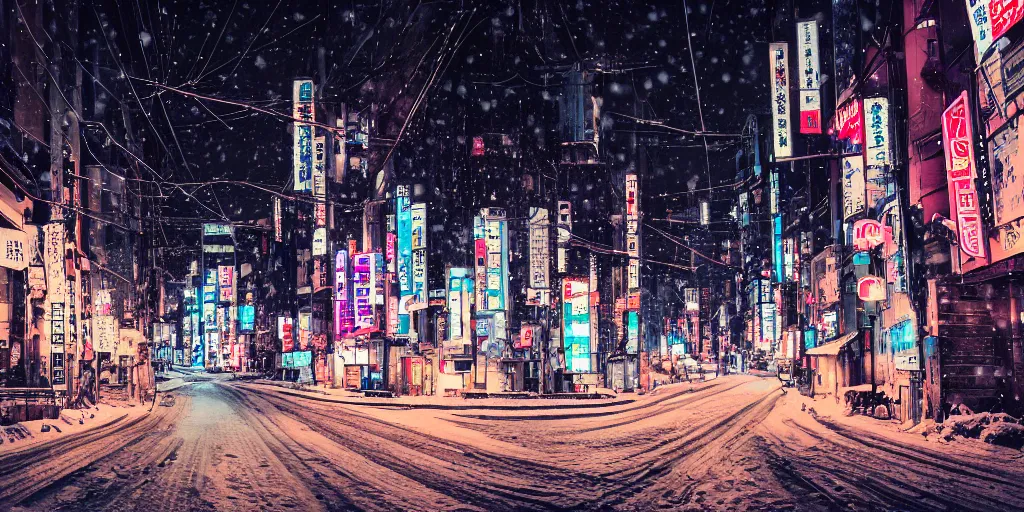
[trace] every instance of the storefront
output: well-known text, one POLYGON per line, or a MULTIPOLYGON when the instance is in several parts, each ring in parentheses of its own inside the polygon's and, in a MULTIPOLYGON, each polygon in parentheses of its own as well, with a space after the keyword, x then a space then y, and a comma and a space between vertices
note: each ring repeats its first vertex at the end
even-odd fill
POLYGON ((813 371, 813 379, 811 388, 813 396, 839 396, 841 389, 861 383, 862 368, 862 358, 859 344, 854 342, 860 338, 860 331, 854 331, 822 345, 807 350, 806 355, 811 358, 811 367, 813 371))

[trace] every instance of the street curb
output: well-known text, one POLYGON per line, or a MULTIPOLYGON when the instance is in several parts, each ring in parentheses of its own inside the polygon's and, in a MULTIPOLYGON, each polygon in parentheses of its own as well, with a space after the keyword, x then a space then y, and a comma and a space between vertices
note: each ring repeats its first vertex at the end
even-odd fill
MULTIPOLYGON (((281 389, 275 389, 266 391, 320 402, 335 403, 346 405, 403 409, 455 410, 549 410, 583 408, 596 408, 630 404, 636 402, 635 398, 607 403, 585 403, 569 405, 482 405, 476 406, 466 405, 410 404, 383 402, 368 402, 343 400, 312 396, 281 389)), ((258 392, 264 392, 248 386, 242 385, 245 389, 258 392)))
MULTIPOLYGON (((114 425, 124 420, 130 415, 125 413, 120 416, 116 417, 105 423, 81 431, 68 434, 68 435, 46 440, 38 443, 16 448, 10 451, 0 453, 0 459, 15 455, 22 455, 30 451, 40 449, 49 449, 54 445, 67 443, 76 440, 85 435, 91 434, 98 430, 114 425)), ((147 412, 139 416, 140 418, 150 414, 147 412)))

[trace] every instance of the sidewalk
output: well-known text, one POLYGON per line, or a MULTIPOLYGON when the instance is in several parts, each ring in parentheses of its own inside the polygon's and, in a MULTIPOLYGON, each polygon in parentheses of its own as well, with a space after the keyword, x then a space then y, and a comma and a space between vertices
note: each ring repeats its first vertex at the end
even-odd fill
POLYGON ((362 393, 341 389, 332 389, 323 387, 300 389, 291 388, 291 383, 263 380, 239 381, 235 384, 257 392, 271 392, 313 400, 348 405, 378 407, 461 410, 478 409, 505 410, 530 409, 534 410, 576 408, 594 408, 633 403, 638 399, 637 395, 631 393, 619 395, 613 398, 591 399, 530 398, 494 398, 468 399, 457 397, 429 396, 402 396, 394 398, 365 398, 362 393))
POLYGON ((128 420, 148 413, 149 405, 110 404, 102 402, 89 409, 66 409, 61 411, 61 418, 29 421, 23 422, 10 426, 0 427, 3 441, 0 445, 0 456, 12 453, 50 441, 61 439, 72 435, 107 426, 111 424, 128 420), (43 424, 52 426, 49 432, 41 432, 43 424), (19 438, 15 433, 16 429, 27 436, 23 439, 19 438))
POLYGON ((989 444, 979 439, 958 437, 951 441, 945 441, 934 431, 935 423, 928 419, 915 426, 908 422, 879 419, 858 413, 848 417, 842 400, 837 404, 834 397, 813 399, 800 394, 793 388, 789 388, 787 396, 780 400, 777 410, 782 413, 781 417, 787 417, 806 426, 815 424, 836 434, 860 439, 866 442, 875 443, 883 442, 913 450, 935 452, 995 461, 1020 460, 1023 454, 1020 450, 989 444), (804 404, 807 410, 800 410, 804 404), (930 433, 927 437, 922 433, 930 433))

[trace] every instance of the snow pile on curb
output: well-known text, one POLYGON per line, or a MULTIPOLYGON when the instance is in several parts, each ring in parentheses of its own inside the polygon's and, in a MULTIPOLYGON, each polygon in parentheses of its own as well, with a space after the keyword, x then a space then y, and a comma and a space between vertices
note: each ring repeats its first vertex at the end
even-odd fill
POLYGON ((1017 449, 1024 447, 1024 421, 1004 413, 986 413, 968 415, 952 416, 943 423, 924 422, 910 431, 916 431, 927 437, 932 434, 938 434, 939 440, 949 442, 953 441, 959 438, 978 439, 990 444, 1017 449))

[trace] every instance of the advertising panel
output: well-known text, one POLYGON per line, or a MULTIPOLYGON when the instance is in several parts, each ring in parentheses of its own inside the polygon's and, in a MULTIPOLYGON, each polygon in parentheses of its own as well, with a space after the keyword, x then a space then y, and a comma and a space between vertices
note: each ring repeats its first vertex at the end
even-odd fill
POLYGON ((861 107, 861 101, 855 98, 848 101, 836 110, 831 129, 831 134, 841 140, 847 140, 849 143, 857 145, 863 144, 864 135, 863 122, 863 117, 861 107))
POLYGON ((504 209, 484 208, 476 219, 474 228, 477 283, 477 311, 503 311, 507 308, 508 266, 508 240, 506 215, 504 209))
POLYGON ((51 384, 54 389, 67 389, 67 383, 65 369, 65 344, 66 340, 65 323, 65 311, 63 302, 53 302, 50 306, 50 329, 51 341, 50 345, 51 359, 51 371, 50 380, 51 384))
POLYGON ((448 327, 447 337, 450 342, 461 342, 464 336, 463 324, 463 312, 465 293, 465 289, 463 285, 467 278, 469 273, 468 269, 460 268, 453 268, 449 270, 447 291, 448 327))
POLYGON ((427 222, 427 207, 425 203, 416 203, 411 206, 411 230, 412 268, 412 293, 414 297, 414 309, 421 309, 427 307, 427 222))
POLYGON ((218 273, 219 300, 221 302, 233 302, 234 298, 234 266, 219 266, 217 271, 218 273))
POLYGON ((396 190, 396 217, 397 223, 396 227, 397 247, 397 273, 399 288, 398 307, 398 324, 396 334, 400 336, 408 335, 410 331, 410 318, 406 303, 413 296, 412 271, 412 224, 411 203, 409 197, 409 186, 399 185, 396 190))
POLYGON ((626 353, 633 355, 637 353, 639 345, 639 315, 637 311, 629 311, 627 314, 627 319, 626 326, 627 334, 626 353))
POLYGON ((377 271, 374 253, 360 253, 353 256, 352 269, 352 286, 354 313, 354 326, 356 330, 376 328, 376 297, 377 271))
POLYGON ((567 246, 571 238, 572 222, 572 212, 571 203, 567 201, 559 201, 556 223, 557 238, 556 239, 559 245, 557 249, 556 260, 556 266, 558 273, 566 272, 567 268, 567 246))
POLYGON ((857 285, 858 298, 863 301, 881 301, 886 299, 886 280, 875 276, 866 276, 859 279, 857 285))
POLYGON ((535 325, 523 324, 521 327, 519 339, 514 346, 515 349, 527 349, 532 347, 537 332, 539 331, 540 327, 535 325))
POLYGON ((1024 217, 1024 166, 1021 161, 1022 155, 1019 151, 1019 144, 1021 125, 1019 122, 1017 128, 1007 125, 993 135, 988 144, 993 163, 992 174, 992 180, 993 212, 996 225, 1006 224, 1014 220, 1024 217), (1018 170, 1022 172, 1022 177, 1015 176, 1018 170))
POLYGON ((274 238, 276 242, 282 242, 282 212, 281 199, 275 196, 273 199, 273 220, 274 238))
POLYGON ((779 43, 770 43, 770 61, 772 68, 771 89, 772 103, 771 107, 773 124, 773 132, 774 154, 776 158, 791 157, 792 153, 790 119, 790 101, 788 59, 788 43, 781 42, 779 43))
POLYGON ((847 221, 856 215, 864 212, 865 206, 865 189, 864 158, 861 154, 856 156, 846 157, 842 159, 842 167, 841 171, 843 191, 843 219, 847 221))
POLYGON ((352 313, 350 307, 348 272, 348 252, 345 250, 337 250, 335 257, 335 274, 334 307, 335 336, 338 340, 345 334, 352 330, 353 322, 352 313))
POLYGON ((319 256, 323 256, 327 254, 327 229, 323 227, 314 228, 312 243, 312 254, 314 257, 319 256))
POLYGON ((567 369, 572 372, 591 372, 590 341, 591 330, 590 325, 590 312, 588 279, 584 277, 570 278, 563 278, 563 335, 567 369))
POLYGON ((0 267, 21 271, 28 267, 28 259, 29 255, 28 250, 28 236, 24 231, 12 229, 0 228, 0 258, 0 267))
POLYGON ((278 337, 282 344, 282 352, 290 352, 295 350, 295 343, 293 331, 293 319, 289 317, 277 317, 278 337))
POLYGON ((1024 8, 1019 0, 965 0, 968 15, 976 48, 976 55, 981 56, 985 54, 996 39, 1003 35, 1024 17, 1024 8))
POLYGON ((293 167, 294 191, 307 192, 312 191, 313 157, 313 127, 305 122, 315 122, 314 105, 314 88, 313 81, 308 79, 293 80, 293 122, 294 126, 293 135, 293 167))
POLYGON ((866 120, 866 163, 868 167, 881 167, 889 165, 890 161, 889 122, 889 115, 888 100, 884 98, 865 98, 863 103, 866 120))
POLYGON ((871 219, 860 219, 854 223, 853 232, 853 244, 856 251, 868 251, 884 242, 884 235, 883 226, 881 222, 871 219))
POLYGON ((53 222, 43 226, 44 230, 44 262, 46 270, 47 296, 49 301, 63 301, 67 293, 67 282, 65 274, 65 264, 64 260, 65 228, 63 222, 53 222))
POLYGON ((238 311, 240 325, 239 332, 248 334, 254 332, 255 314, 255 309, 253 305, 240 305, 238 311))
POLYGON ((778 340, 777 323, 777 311, 775 303, 764 303, 760 305, 761 343, 771 346, 778 340))
POLYGON ((973 143, 973 133, 967 105, 968 99, 964 90, 942 114, 943 147, 946 159, 947 178, 951 210, 955 212, 955 218, 959 235, 960 249, 967 255, 984 259, 986 250, 977 189, 975 182, 976 176, 973 143))
POLYGON ((550 222, 547 209, 531 207, 529 215, 529 259, 530 273, 528 282, 530 288, 539 289, 546 289, 550 287, 550 222))
POLYGON ((798 62, 798 85, 800 97, 800 134, 821 134, 821 103, 818 34, 817 21, 797 22, 798 62))
POLYGON ((326 136, 318 136, 313 138, 313 157, 312 186, 313 198, 320 200, 326 200, 326 182, 327 178, 326 171, 326 136))

